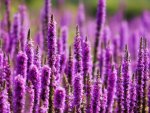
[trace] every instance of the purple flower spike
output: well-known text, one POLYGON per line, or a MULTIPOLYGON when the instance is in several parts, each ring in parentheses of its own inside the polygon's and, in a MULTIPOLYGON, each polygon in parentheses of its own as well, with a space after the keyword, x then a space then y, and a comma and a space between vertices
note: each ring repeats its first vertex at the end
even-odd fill
POLYGON ((101 103, 100 112, 101 113, 106 113, 106 110, 105 112, 107 105, 107 89, 104 89, 104 86, 102 90, 102 96, 101 101, 100 105, 101 103))
POLYGON ((62 49, 65 55, 66 53, 67 55, 67 47, 68 33, 68 28, 65 26, 63 26, 61 30, 62 38, 62 49))
POLYGON ((25 79, 21 76, 23 75, 17 75, 14 80, 14 96, 13 94, 14 98, 13 97, 14 101, 14 103, 13 106, 14 104, 13 111, 15 113, 24 113, 25 101, 25 79))
POLYGON ((34 54, 33 47, 33 43, 31 39, 30 38, 30 28, 28 32, 28 38, 27 36, 28 39, 25 50, 28 60, 27 61, 27 72, 29 72, 29 69, 32 64, 33 64, 34 54))
POLYGON ((53 15, 51 15, 51 19, 48 27, 48 38, 47 36, 48 40, 47 38, 48 42, 48 62, 51 69, 55 64, 56 60, 56 23, 53 17, 53 15))
POLYGON ((95 64, 97 60, 98 49, 99 45, 99 38, 101 34, 101 32, 105 22, 106 8, 106 0, 98 0, 97 13, 96 29, 95 39, 96 38, 95 40, 94 47, 94 54, 93 58, 94 56, 93 61, 92 74, 94 77, 95 67, 96 65, 95 64))
MULTIPOLYGON (((101 90, 101 82, 100 78, 96 78, 98 79, 94 82, 93 88, 92 99, 92 112, 94 113, 98 113, 100 109, 100 104, 101 90)), ((101 75, 100 74, 99 72, 97 76, 101 75)))
POLYGON ((144 63, 143 61, 144 65, 143 79, 143 101, 142 99, 143 105, 142 112, 145 113, 146 113, 147 109, 146 111, 147 103, 147 89, 148 89, 147 85, 148 81, 148 77, 149 73, 148 74, 149 69, 148 65, 149 63, 148 50, 147 45, 147 41, 148 40, 144 39, 144 63))
POLYGON ((34 53, 34 62, 33 62, 37 67, 39 70, 41 67, 41 52, 39 47, 37 45, 37 47, 34 53))
POLYGON ((76 111, 76 112, 80 112, 80 107, 82 99, 82 88, 83 90, 82 83, 82 78, 81 74, 76 74, 75 78, 74 76, 73 87, 73 94, 74 96, 73 101, 73 105, 76 111))
POLYGON ((34 92, 33 85, 31 81, 28 81, 27 84, 26 89, 26 93, 25 106, 25 113, 33 113, 34 99, 34 92))
POLYGON ((128 51, 127 45, 126 44, 124 58, 123 57, 122 71, 123 81, 123 85, 124 89, 123 87, 124 92, 123 97, 123 104, 124 112, 127 113, 129 112, 130 103, 129 98, 131 97, 129 97, 130 83, 130 72, 129 74, 130 68, 130 61, 129 56, 130 58, 128 51))
POLYGON ((124 86, 123 88, 123 82, 122 71, 122 67, 120 66, 117 73, 117 85, 116 83, 117 88, 116 86, 117 90, 116 88, 117 92, 116 91, 117 95, 116 93, 117 97, 117 101, 118 105, 117 111, 118 113, 122 113, 123 111, 123 93, 124 95, 123 90, 124 86))
POLYGON ((82 75, 82 68, 83 70, 82 65, 82 52, 81 39, 79 32, 79 29, 77 25, 76 30, 76 35, 74 43, 74 50, 75 64, 75 72, 76 74, 79 73, 82 75))
POLYGON ((41 78, 42 78, 41 83, 41 88, 40 101, 42 101, 42 103, 44 106, 47 112, 48 110, 49 101, 48 103, 49 97, 49 92, 50 78, 51 71, 49 67, 46 65, 44 65, 42 69, 42 73, 41 78))
POLYGON ((3 84, 1 82, 0 87, 0 113, 10 113, 10 105, 8 101, 8 97, 7 90, 5 85, 5 81, 3 84))
POLYGON ((65 98, 65 90, 62 88, 60 87, 55 90, 54 98, 54 102, 55 112, 58 113, 63 113, 64 106, 65 98))
MULTIPOLYGON (((148 106, 150 106, 150 85, 149 83, 148 94, 148 106)), ((149 113, 150 113, 150 107, 149 109, 149 113)))
POLYGON ((38 113, 39 102, 40 92, 41 87, 40 82, 40 78, 37 67, 35 65, 31 65, 29 70, 28 79, 29 80, 32 82, 34 91, 34 96, 35 94, 34 99, 34 104, 33 111, 34 113, 38 113))
POLYGON ((22 77, 26 79, 27 75, 27 55, 23 52, 19 52, 16 59, 17 63, 16 64, 16 71, 17 75, 20 74, 22 76, 24 76, 22 77))
POLYGON ((140 42, 140 46, 138 54, 138 59, 136 72, 137 80, 137 87, 136 92, 137 90, 137 104, 136 102, 137 110, 138 112, 142 112, 142 103, 143 89, 143 74, 144 70, 143 59, 144 55, 143 44, 143 38, 141 38, 140 42))
POLYGON ((108 91, 107 96, 107 102, 106 113, 111 113, 113 108, 112 108, 114 100, 115 93, 116 89, 115 90, 116 86, 116 69, 115 71, 114 67, 111 68, 113 68, 109 76, 108 77, 108 84, 107 93, 108 91))

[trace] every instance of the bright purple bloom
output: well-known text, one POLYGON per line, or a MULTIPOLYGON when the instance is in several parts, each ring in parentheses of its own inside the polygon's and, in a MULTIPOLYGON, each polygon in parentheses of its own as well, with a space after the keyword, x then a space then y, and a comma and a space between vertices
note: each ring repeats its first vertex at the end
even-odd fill
POLYGON ((76 29, 76 34, 74 42, 74 50, 75 64, 75 73, 80 73, 82 76, 82 68, 83 70, 82 63, 82 52, 81 39, 79 32, 79 30, 78 25, 76 29))
POLYGON ((74 94, 73 101, 73 105, 76 110, 76 112, 80 112, 80 107, 82 100, 82 91, 83 93, 82 89, 83 89, 82 84, 82 80, 81 76, 82 78, 81 74, 76 74, 75 78, 74 76, 73 87, 73 96, 74 94))
POLYGON ((130 72, 129 74, 130 70, 130 61, 129 57, 131 57, 129 55, 127 45, 125 48, 125 52, 122 65, 122 69, 123 83, 123 92, 124 90, 123 95, 123 109, 125 110, 122 110, 126 113, 130 112, 129 111, 130 103, 129 98, 131 97, 129 97, 130 83, 130 72))
POLYGON ((17 75, 14 79, 14 91, 13 100, 14 98, 13 102, 14 100, 13 105, 14 105, 13 108, 13 112, 16 113, 24 113, 25 101, 25 79, 21 76, 23 75, 17 75))
POLYGON ((55 112, 59 113, 63 113, 64 105, 65 99, 66 93, 65 95, 65 90, 62 88, 60 87, 55 90, 54 98, 54 102, 55 112))
POLYGON ((24 76, 22 77, 26 79, 27 75, 27 55, 23 52, 22 51, 18 53, 16 59, 17 63, 16 64, 16 71, 17 75, 20 74, 22 76, 24 76))
POLYGON ((113 108, 114 99, 116 88, 116 80, 117 76, 116 75, 116 71, 114 67, 112 67, 113 69, 112 68, 111 72, 108 77, 108 84, 107 93, 108 91, 107 96, 107 104, 106 111, 107 113, 112 112, 112 108, 113 110, 112 106, 113 108))
POLYGON ((40 101, 42 101, 42 103, 44 106, 46 110, 47 112, 48 110, 49 101, 48 103, 49 97, 49 92, 50 78, 51 71, 49 67, 46 65, 45 64, 42 68, 41 81, 41 88, 40 101))
POLYGON ((55 64, 56 60, 56 23, 54 19, 53 15, 51 15, 51 19, 49 24, 48 27, 48 38, 47 36, 48 40, 47 38, 48 42, 48 62, 51 69, 55 64))
POLYGON ((28 79, 29 80, 32 82, 34 91, 34 104, 33 111, 34 113, 38 113, 39 102, 40 92, 41 87, 40 82, 40 76, 38 71, 37 66, 33 65, 31 65, 29 70, 28 79))
POLYGON ((34 87, 31 81, 28 81, 26 85, 26 92, 25 105, 25 112, 28 113, 33 113, 34 99, 34 91, 33 87, 34 87))

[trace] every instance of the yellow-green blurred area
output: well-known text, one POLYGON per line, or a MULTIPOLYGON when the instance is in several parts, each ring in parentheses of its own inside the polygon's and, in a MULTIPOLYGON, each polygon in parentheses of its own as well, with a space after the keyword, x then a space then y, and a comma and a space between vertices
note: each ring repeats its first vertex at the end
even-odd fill
MULTIPOLYGON (((139 14, 144 10, 150 10, 150 0, 107 0, 107 15, 111 15, 115 13, 116 11, 120 10, 120 8, 124 7, 125 11, 124 13, 125 17, 130 18, 139 14)), ((98 0, 51 0, 52 4, 52 7, 58 9, 59 11, 60 7, 64 7, 68 9, 73 12, 76 11, 78 4, 80 1, 84 2, 86 9, 86 15, 93 16, 95 16, 96 12, 96 9, 98 0)), ((27 4, 28 7, 31 15, 32 12, 32 16, 39 14, 39 12, 43 5, 44 0, 11 0, 11 6, 12 12, 15 12, 17 9, 18 4, 23 3, 27 4)), ((5 0, 0 0, 0 13, 3 14, 4 7, 3 5, 3 1, 5 0)))

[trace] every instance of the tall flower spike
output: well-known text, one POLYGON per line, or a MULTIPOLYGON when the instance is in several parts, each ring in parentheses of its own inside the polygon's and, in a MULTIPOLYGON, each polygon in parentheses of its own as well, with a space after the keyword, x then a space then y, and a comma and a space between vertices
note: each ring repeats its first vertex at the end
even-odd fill
POLYGON ((94 113, 98 113, 100 109, 99 110, 100 106, 100 102, 101 92, 101 82, 99 78, 100 74, 99 76, 100 73, 98 73, 97 77, 98 77, 94 83, 93 86, 92 100, 92 112, 94 113))
POLYGON ((9 56, 6 56, 5 54, 4 59, 4 60, 3 64, 4 62, 3 66, 5 75, 6 84, 8 95, 8 102, 10 103, 10 107, 11 111, 13 107, 12 104, 13 106, 12 101, 13 98, 12 93, 12 80, 11 82, 12 79, 11 74, 12 76, 11 70, 10 63, 9 59, 10 61, 9 56))
POLYGON ((94 56, 93 61, 92 74, 94 77, 95 68, 96 64, 95 64, 97 60, 97 55, 99 44, 99 38, 101 34, 101 32, 105 22, 106 8, 105 4, 106 6, 106 0, 98 0, 97 13, 96 29, 95 40, 94 48, 94 52, 93 56, 94 54, 93 58, 94 56))
POLYGON ((122 71, 122 67, 120 66, 117 73, 117 85, 116 83, 117 88, 116 86, 117 90, 116 88, 117 92, 116 91, 117 95, 116 93, 117 99, 117 105, 118 103, 117 111, 118 113, 122 113, 123 111, 123 93, 124 95, 123 90, 124 86, 123 88, 123 82, 122 71))
POLYGON ((26 79, 27 75, 27 55, 23 52, 22 51, 17 54, 16 62, 17 60, 16 67, 16 71, 17 75, 20 74, 22 76, 24 76, 22 77, 26 79))
POLYGON ((50 16, 50 12, 51 0, 43 0, 45 1, 44 4, 44 8, 42 12, 43 13, 42 16, 42 29, 44 41, 43 42, 45 52, 46 50, 47 52, 48 42, 47 36, 49 32, 48 29, 48 24, 50 16))
POLYGON ((38 113, 39 102, 40 92, 41 87, 40 82, 40 78, 38 70, 36 66, 35 65, 31 65, 29 70, 28 79, 29 80, 32 82, 34 91, 34 104, 33 111, 34 113, 38 113))
POLYGON ((24 113, 25 101, 25 79, 21 76, 23 75, 17 75, 14 80, 14 96, 13 94, 14 98, 13 96, 14 102, 14 103, 13 106, 14 104, 13 111, 15 113, 24 113))
POLYGON ((82 78, 81 74, 76 74, 75 78, 74 76, 73 87, 73 96, 74 94, 73 101, 73 106, 77 113, 81 112, 80 111, 80 107, 82 99, 82 94, 83 90, 82 92, 83 87, 82 86, 82 80, 81 76, 82 78))
POLYGON ((41 52, 39 47, 37 46, 34 53, 34 63, 37 67, 39 70, 41 67, 41 52))
POLYGON ((147 101, 147 92, 148 86, 147 88, 148 78, 148 74, 149 76, 148 72, 149 68, 148 70, 149 59, 148 54, 147 41, 148 40, 144 39, 144 66, 143 79, 143 98, 142 103, 143 101, 142 105, 143 103, 142 113, 146 113, 147 101))
POLYGON ((0 84, 0 113, 10 113, 10 106, 8 100, 8 96, 6 87, 5 83, 6 82, 0 84))
POLYGON ((33 87, 34 87, 31 81, 29 81, 31 80, 27 81, 26 87, 26 91, 25 102, 25 113, 33 113, 34 99, 34 91, 33 87))
POLYGON ((34 63, 33 62, 34 56, 33 45, 30 35, 30 28, 28 31, 27 39, 28 39, 25 50, 28 60, 27 61, 27 74, 29 71, 30 66, 34 63))
POLYGON ((142 112, 142 101, 143 87, 143 73, 144 69, 143 60, 144 55, 142 54, 144 54, 143 47, 143 38, 141 38, 140 42, 140 46, 138 54, 138 59, 136 71, 137 81, 137 90, 136 88, 137 94, 137 104, 136 102, 137 110, 138 112, 142 112))
POLYGON ((104 88, 104 85, 102 88, 102 93, 101 104, 100 102, 101 106, 100 109, 100 113, 105 113, 106 108, 107 104, 107 89, 104 88))
POLYGON ((82 65, 82 52, 81 39, 79 32, 79 29, 77 25, 76 30, 76 34, 74 42, 74 50, 75 64, 75 72, 76 74, 79 73, 82 75, 82 68, 83 70, 82 65))
POLYGON ((62 49, 65 55, 66 53, 67 55, 67 47, 68 33, 68 28, 65 26, 63 26, 61 30, 62 38, 62 49))
POLYGON ((131 113, 135 113, 136 111, 135 107, 136 109, 136 79, 134 73, 132 77, 132 82, 130 84, 130 109, 129 109, 131 113))
POLYGON ((49 24, 48 27, 48 38, 47 36, 48 40, 47 38, 48 42, 48 62, 51 69, 55 64, 56 60, 56 23, 54 19, 53 15, 51 15, 51 19, 49 24))
POLYGON ((42 78, 41 83, 41 88, 40 101, 42 101, 43 104, 45 108, 43 109, 46 109, 47 112, 48 110, 49 101, 48 103, 49 97, 49 92, 50 78, 51 71, 49 67, 46 65, 44 65, 42 69, 42 73, 41 78, 42 78))
POLYGON ((130 83, 130 73, 129 75, 130 67, 130 61, 129 56, 130 58, 128 51, 127 45, 126 44, 124 58, 123 57, 122 69, 123 83, 123 88, 124 86, 123 91, 124 89, 123 98, 123 104, 124 112, 127 113, 129 112, 129 108, 130 104, 129 100, 130 96, 129 98, 130 83))
POLYGON ((65 95, 65 90, 62 88, 60 87, 55 90, 54 99, 55 112, 58 113, 63 113, 64 105, 65 99, 66 93, 65 95))
POLYGON ((108 77, 108 82, 107 95, 107 102, 106 113, 110 113, 109 112, 111 113, 112 112, 112 108, 114 100, 115 93, 116 89, 115 90, 116 86, 116 71, 114 67, 112 67, 112 70, 109 76, 108 77))
POLYGON ((92 96, 92 82, 90 74, 87 75, 86 84, 86 113, 91 113, 92 111, 92 102, 91 104, 92 96))

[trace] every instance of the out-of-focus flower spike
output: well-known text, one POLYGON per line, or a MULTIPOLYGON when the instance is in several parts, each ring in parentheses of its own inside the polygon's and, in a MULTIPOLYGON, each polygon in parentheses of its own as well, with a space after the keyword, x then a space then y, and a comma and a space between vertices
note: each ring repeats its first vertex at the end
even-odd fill
POLYGON ((41 67, 41 52, 39 46, 37 46, 34 53, 34 63, 33 61, 34 65, 36 65, 39 70, 41 67))
POLYGON ((67 46, 68 34, 68 30, 67 26, 63 26, 61 30, 62 38, 62 49, 65 55, 66 53, 67 55, 67 46))
POLYGON ((30 67, 28 75, 28 80, 30 80, 32 82, 34 91, 34 102, 33 111, 34 113, 38 113, 39 104, 39 100, 41 87, 40 76, 36 65, 32 64, 30 67))
POLYGON ((143 101, 142 106, 143 104, 142 112, 145 113, 146 113, 147 110, 146 109, 148 104, 147 103, 147 96, 148 90, 147 92, 148 86, 147 87, 148 81, 148 77, 149 73, 148 75, 149 68, 148 70, 149 66, 148 68, 149 61, 148 52, 147 44, 147 40, 145 38, 144 41, 144 63, 143 61, 144 65, 143 79, 143 98, 142 103, 143 101))
MULTIPOLYGON (((149 83, 148 94, 148 106, 150 106, 150 84, 149 83)), ((150 107, 149 108, 149 113, 150 113, 150 107)))
POLYGON ((123 91, 124 89, 123 98, 123 104, 124 112, 129 112, 130 102, 129 100, 130 96, 129 98, 130 84, 130 77, 131 79, 130 74, 130 60, 129 56, 130 58, 129 54, 127 44, 125 47, 125 51, 122 65, 122 69, 123 83, 123 88, 124 86, 123 91))
POLYGON ((105 22, 106 8, 106 0, 98 0, 97 13, 96 28, 95 40, 94 47, 93 61, 92 74, 94 77, 96 63, 97 61, 97 57, 99 45, 99 40, 101 33, 102 30, 105 22))
POLYGON ((136 71, 137 83, 137 90, 136 88, 137 94, 137 101, 136 105, 137 109, 135 109, 139 112, 142 112, 142 102, 143 88, 143 74, 144 70, 143 59, 144 55, 143 44, 143 38, 141 38, 140 41, 140 45, 138 54, 138 58, 136 71))
POLYGON ((101 103, 100 107, 101 105, 100 109, 100 113, 105 113, 106 108, 107 104, 107 89, 104 88, 104 85, 102 88, 102 94, 101 101, 100 105, 101 103))
POLYGON ((11 112, 10 109, 10 105, 8 101, 8 95, 5 81, 2 82, 4 83, 0 83, 0 113, 10 113, 11 112))
POLYGON ((42 68, 41 83, 41 88, 40 101, 42 101, 43 105, 45 110, 48 111, 49 100, 48 102, 49 98, 49 91, 50 79, 51 69, 46 65, 45 64, 42 68))
POLYGON ((55 112, 58 113, 63 113, 64 105, 65 100, 65 96, 66 96, 64 88, 58 87, 60 88, 56 88, 54 96, 54 102, 55 112))
POLYGON ((82 75, 82 69, 83 71, 82 62, 82 52, 81 39, 79 31, 79 27, 77 25, 76 30, 76 35, 74 41, 74 50, 75 64, 75 72, 76 74, 79 73, 82 75))
POLYGON ((51 17, 48 27, 48 34, 47 39, 48 37, 47 41, 48 39, 48 63, 50 67, 50 68, 54 67, 56 60, 56 46, 57 48, 56 43, 56 23, 52 14, 51 17))
POLYGON ((28 79, 26 86, 26 90, 25 103, 25 113, 33 113, 34 99, 34 91, 33 87, 34 87, 31 81, 29 80, 28 79))
POLYGON ((14 102, 13 106, 14 104, 13 108, 13 112, 16 113, 23 113, 24 112, 25 102, 25 79, 21 76, 23 75, 17 75, 14 80, 14 89, 13 100, 14 98, 13 102, 14 100, 13 104, 14 102))

